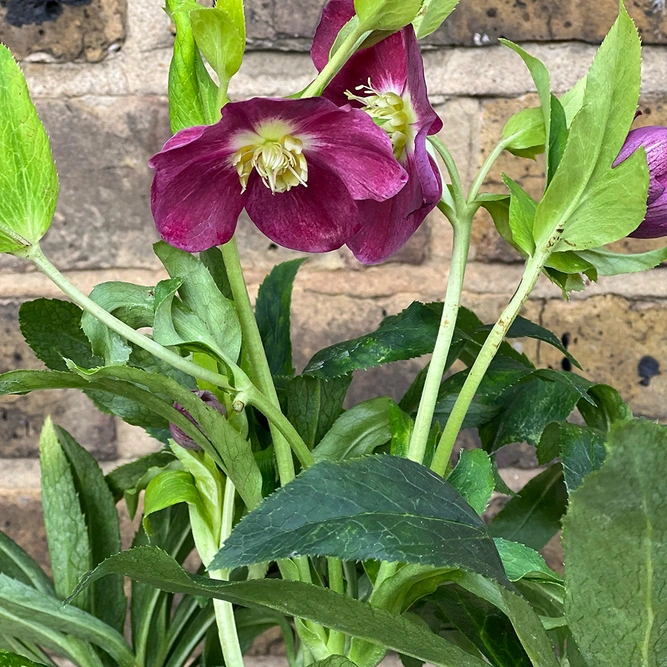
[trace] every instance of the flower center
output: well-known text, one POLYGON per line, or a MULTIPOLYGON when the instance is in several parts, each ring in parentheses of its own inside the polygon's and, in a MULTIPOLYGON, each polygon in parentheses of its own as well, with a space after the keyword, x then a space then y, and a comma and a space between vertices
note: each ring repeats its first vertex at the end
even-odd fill
POLYGON ((285 134, 280 140, 264 139, 257 134, 257 141, 246 145, 237 150, 232 159, 232 164, 236 167, 242 187, 242 191, 246 190, 250 174, 255 169, 266 187, 270 189, 274 194, 285 192, 298 185, 307 186, 308 172, 307 162, 303 152, 303 141, 289 134, 285 134))
POLYGON ((401 96, 394 92, 381 93, 373 88, 369 79, 368 84, 357 86, 355 90, 360 91, 364 95, 357 95, 349 91, 344 92, 349 99, 357 101, 363 105, 365 111, 373 118, 377 125, 383 128, 391 138, 395 156, 398 160, 402 157, 411 134, 411 118, 413 114, 409 104, 401 96))

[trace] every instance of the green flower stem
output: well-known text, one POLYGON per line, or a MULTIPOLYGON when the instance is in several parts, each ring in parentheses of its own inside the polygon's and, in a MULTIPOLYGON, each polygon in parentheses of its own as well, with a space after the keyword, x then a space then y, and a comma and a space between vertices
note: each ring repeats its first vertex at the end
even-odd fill
POLYGON ((308 87, 301 93, 299 97, 306 98, 318 96, 334 78, 358 48, 368 32, 359 24, 345 39, 320 73, 308 87))
POLYGON ((235 394, 239 389, 232 388, 226 377, 195 364, 157 343, 152 339, 138 332, 115 317, 77 289, 48 259, 42 252, 38 244, 14 254, 30 260, 67 296, 84 310, 95 317, 109 328, 128 340, 174 367, 196 378, 214 385, 235 394))
POLYGON ((461 219, 451 218, 454 233, 453 250, 443 311, 436 342, 428 370, 407 454, 407 458, 419 463, 423 462, 441 383, 456 326, 470 242, 472 222, 471 216, 467 215, 461 219))
POLYGON ((466 206, 466 200, 459 172, 452 155, 443 142, 436 135, 427 138, 431 144, 443 161, 451 180, 452 190, 457 213, 462 214, 466 206))
MULTIPOLYGON (((250 402, 260 410, 269 409, 273 416, 280 412, 280 405, 261 337, 257 324, 242 270, 236 239, 233 237, 229 242, 221 247, 223 257, 234 301, 241 325, 244 345, 251 364, 252 379, 262 394, 268 399, 263 408, 256 404, 259 396, 251 396, 250 402)), ((274 423, 270 424, 281 485, 285 485, 296 477, 292 453, 285 432, 296 432, 290 424, 289 429, 281 419, 281 429, 274 423)), ((297 433, 296 437, 302 444, 300 457, 310 458, 312 463, 312 455, 297 433), (306 456, 303 447, 308 452, 306 456)))
POLYGON ((431 466, 431 470, 444 477, 454 445, 470 405, 480 384, 508 331, 535 286, 553 244, 551 241, 545 249, 528 259, 522 279, 514 295, 489 334, 475 362, 471 368, 447 422, 434 456, 431 466))
MULTIPOLYGON (((215 598, 213 602, 220 643, 226 667, 244 667, 243 654, 240 646, 232 604, 215 598)), ((224 545, 224 541, 228 538, 232 531, 235 506, 235 487, 228 478, 225 483, 222 510, 222 519, 220 539, 220 549, 224 545)), ((226 581, 230 578, 228 570, 219 570, 210 572, 211 579, 226 581)))
POLYGON ((498 158, 515 137, 514 135, 500 141, 489 155, 480 169, 474 180, 469 192, 468 201, 470 204, 475 200, 487 176, 493 165, 498 158))
MULTIPOLYGON (((329 577, 329 588, 333 591, 342 595, 345 595, 344 579, 342 562, 337 558, 329 557, 327 558, 329 577)), ((331 653, 340 655, 344 654, 345 646, 345 634, 337 631, 331 630, 329 636, 327 647, 331 653)))

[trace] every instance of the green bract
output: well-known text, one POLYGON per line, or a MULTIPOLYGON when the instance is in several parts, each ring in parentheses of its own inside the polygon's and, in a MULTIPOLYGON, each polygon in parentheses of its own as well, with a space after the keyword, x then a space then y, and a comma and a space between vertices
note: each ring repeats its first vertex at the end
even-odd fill
POLYGON ((359 19, 361 27, 365 30, 372 30, 395 31, 399 30, 413 21, 422 7, 422 0, 355 0, 355 10, 359 19))
POLYGON ((58 178, 46 132, 31 101, 23 74, 8 48, 0 43, 0 252, 9 253, 27 248, 39 242, 50 226, 56 208, 58 193, 58 178))
POLYGON ((413 25, 418 39, 422 39, 437 30, 440 26, 454 10, 460 0, 424 0, 421 8, 413 21, 413 25))

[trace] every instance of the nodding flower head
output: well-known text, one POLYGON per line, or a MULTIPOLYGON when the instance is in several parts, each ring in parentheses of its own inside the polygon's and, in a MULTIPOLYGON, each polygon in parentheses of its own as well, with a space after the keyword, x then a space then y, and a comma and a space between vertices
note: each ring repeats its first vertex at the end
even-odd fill
POLYGON ((635 129, 630 132, 622 149, 614 164, 616 166, 625 160, 641 146, 645 149, 648 163, 650 179, 647 204, 647 212, 644 220, 640 225, 630 236, 637 238, 655 238, 667 236, 667 127, 649 126, 635 129))
POLYGON ((250 218, 264 234, 279 245, 306 252, 324 252, 339 248, 357 234, 365 222, 356 204, 365 200, 380 202, 389 199, 399 192, 408 180, 407 172, 395 158, 390 138, 367 114, 348 105, 342 109, 324 98, 293 100, 255 98, 247 101, 226 104, 219 123, 211 126, 190 128, 177 133, 149 163, 155 171, 151 199, 152 211, 159 234, 170 244, 187 251, 197 252, 228 242, 234 233, 240 213, 245 208, 250 218))
MULTIPOLYGON (((181 429, 171 422, 170 427, 171 438, 179 445, 187 449, 195 450, 200 449, 199 445, 181 429)), ((225 414, 225 408, 211 391, 193 391, 202 401, 222 414, 225 414)), ((175 402, 174 408, 180 412, 199 429, 199 425, 189 412, 179 404, 175 402)))
MULTIPOLYGON (((408 184, 395 197, 383 202, 361 201, 359 207, 368 222, 348 244, 355 255, 362 262, 371 264, 383 261, 404 245, 439 201, 442 195, 442 185, 438 169, 426 149, 427 136, 441 131, 442 123, 429 102, 424 74, 423 63, 413 28, 409 26, 378 43, 357 52, 346 64, 324 92, 324 96, 341 106, 349 103, 367 113, 391 140, 393 153, 409 174, 408 184)), ((321 71, 327 63, 331 49, 340 30, 354 15, 354 0, 330 0, 325 7, 315 37, 311 54, 315 66, 321 71)))

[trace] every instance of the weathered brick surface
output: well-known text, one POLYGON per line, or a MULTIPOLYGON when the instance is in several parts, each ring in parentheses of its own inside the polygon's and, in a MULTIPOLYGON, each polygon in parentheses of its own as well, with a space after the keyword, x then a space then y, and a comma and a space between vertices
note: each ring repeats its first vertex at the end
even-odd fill
POLYGON ((52 0, 48 2, 35 2, 27 0, 1 0, 0 5, 0 41, 8 45, 19 59, 29 58, 34 61, 55 61, 59 62, 76 61, 98 62, 104 59, 110 52, 121 48, 125 36, 126 0, 52 0))

